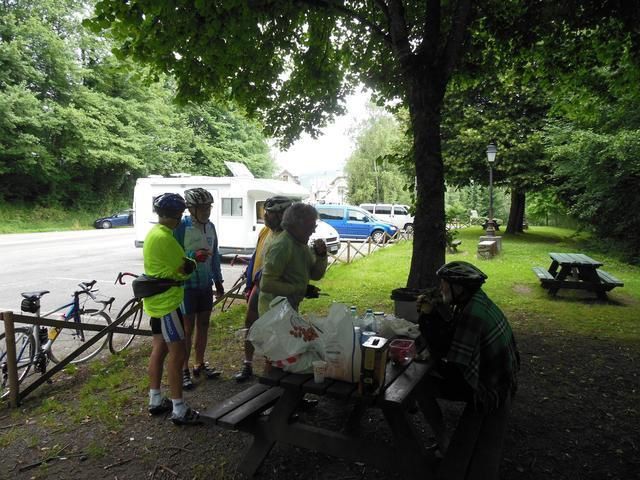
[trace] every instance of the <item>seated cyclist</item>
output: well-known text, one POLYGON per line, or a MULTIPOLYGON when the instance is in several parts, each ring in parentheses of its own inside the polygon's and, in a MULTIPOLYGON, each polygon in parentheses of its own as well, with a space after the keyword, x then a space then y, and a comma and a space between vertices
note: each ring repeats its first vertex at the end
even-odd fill
MULTIPOLYGON (((171 420, 177 425, 191 425, 200 423, 198 412, 188 407, 183 398, 182 377, 182 367, 186 354, 182 314, 179 308, 184 296, 184 286, 174 286, 163 292, 143 299, 144 311, 151 317, 152 347, 148 371, 150 380, 149 413, 155 416, 172 410, 171 420), (161 396, 161 383, 164 361, 168 354, 168 377, 171 401, 161 396)), ((159 221, 150 231, 145 239, 143 248, 144 268, 146 276, 176 280, 186 280, 195 269, 195 262, 186 257, 183 249, 173 236, 172 230, 178 226, 186 206, 183 198, 179 194, 165 193, 155 199, 153 205, 159 221)))
POLYGON ((445 264, 435 273, 440 279, 440 291, 435 294, 418 297, 420 327, 435 365, 435 370, 422 381, 418 402, 425 417, 433 430, 439 451, 444 454, 448 446, 449 436, 446 431, 441 409, 436 399, 440 398, 449 400, 466 402, 473 411, 484 414, 497 410, 511 400, 516 390, 520 359, 513 332, 503 312, 480 288, 488 277, 472 264, 462 261, 455 261, 445 264))

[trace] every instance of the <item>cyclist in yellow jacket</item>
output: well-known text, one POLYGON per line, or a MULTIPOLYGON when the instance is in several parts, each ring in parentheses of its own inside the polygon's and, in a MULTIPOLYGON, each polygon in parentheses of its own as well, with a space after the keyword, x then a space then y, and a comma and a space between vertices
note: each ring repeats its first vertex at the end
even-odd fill
MULTIPOLYGON (((172 287, 161 293, 143 299, 144 310, 151 318, 151 328, 153 333, 152 348, 148 371, 150 380, 149 409, 150 414, 156 415, 172 411, 171 419, 175 425, 191 425, 200 423, 198 412, 188 407, 183 398, 182 383, 182 366, 186 353, 182 315, 179 308, 184 296, 184 287, 181 285, 172 287), (168 354, 168 378, 170 389, 171 401, 161 395, 161 383, 164 361, 168 354)), ((195 269, 195 261, 186 257, 183 249, 174 237, 172 232, 178 225, 186 207, 184 199, 179 194, 165 193, 154 199, 154 209, 158 216, 159 221, 150 231, 144 241, 143 254, 145 275, 152 277, 184 281, 195 269)))
MULTIPOLYGON (((267 199, 264 203, 264 217, 265 227, 260 231, 255 251, 247 268, 247 282, 245 291, 248 305, 245 320, 246 333, 258 317, 259 284, 262 272, 264 253, 271 240, 282 231, 281 224, 283 213, 293 203, 290 198, 283 196, 275 196, 267 199)), ((244 347, 244 359, 242 368, 235 376, 236 382, 243 382, 253 377, 253 370, 252 366, 254 350, 253 345, 245 338, 244 347)))

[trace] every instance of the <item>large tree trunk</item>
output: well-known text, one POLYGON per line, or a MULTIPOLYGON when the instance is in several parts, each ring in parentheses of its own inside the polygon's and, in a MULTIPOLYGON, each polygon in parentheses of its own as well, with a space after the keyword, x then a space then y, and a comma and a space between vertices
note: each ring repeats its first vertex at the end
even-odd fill
POLYGON ((524 190, 516 188, 511 188, 511 202, 507 227, 505 232, 511 234, 523 232, 523 227, 525 204, 525 199, 526 199, 524 190))
POLYGON ((406 287, 415 288, 434 286, 438 283, 435 274, 436 270, 444 263, 446 243, 445 235, 444 182, 444 172, 441 151, 440 126, 441 122, 441 107, 444 90, 434 86, 434 82, 427 81, 423 75, 417 75, 409 92, 409 106, 414 137, 413 145, 416 169, 416 212, 414 224, 414 235, 411 267, 406 287))

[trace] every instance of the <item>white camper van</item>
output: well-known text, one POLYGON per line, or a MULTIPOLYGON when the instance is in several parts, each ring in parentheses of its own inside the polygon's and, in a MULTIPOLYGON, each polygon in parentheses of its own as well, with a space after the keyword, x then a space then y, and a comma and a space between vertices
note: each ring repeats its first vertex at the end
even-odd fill
POLYGON ((283 195, 296 200, 302 200, 308 197, 309 193, 304 187, 294 183, 268 179, 256 179, 247 171, 248 175, 229 177, 190 176, 182 174, 169 177, 153 176, 138 179, 136 183, 133 206, 134 210, 135 246, 141 247, 148 232, 158 220, 152 205, 154 198, 165 192, 184 194, 184 190, 195 187, 201 187, 210 191, 214 199, 211 214, 211 221, 215 224, 219 239, 219 249, 221 254, 250 254, 254 251, 259 231, 264 227, 263 212, 263 204, 266 199, 275 195, 283 195))

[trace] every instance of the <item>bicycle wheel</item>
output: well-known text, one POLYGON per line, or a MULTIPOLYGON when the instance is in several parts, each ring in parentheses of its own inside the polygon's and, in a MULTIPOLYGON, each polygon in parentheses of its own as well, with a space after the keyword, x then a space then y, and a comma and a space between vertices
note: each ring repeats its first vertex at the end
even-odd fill
MULTIPOLYGON (((27 375, 33 362, 35 351, 35 340, 29 328, 23 327, 15 328, 16 365, 17 365, 18 380, 19 384, 27 375)), ((7 348, 5 332, 0 335, 0 364, 1 372, 0 397, 3 398, 7 396, 9 392, 9 379, 7 361, 7 348)))
MULTIPOLYGON (((136 298, 132 298, 125 304, 117 315, 116 320, 129 313, 131 315, 119 326, 123 328, 130 328, 139 329, 143 315, 142 301, 136 298)), ((109 336, 109 349, 114 354, 121 352, 131 344, 137 333, 121 334, 123 333, 111 333, 109 336)))
MULTIPOLYGON (((69 320, 70 327, 62 329, 51 348, 50 354, 50 358, 54 363, 58 363, 58 358, 64 358, 74 351, 79 348, 99 333, 98 331, 88 330, 84 330, 84 342, 81 336, 76 331, 73 325, 73 319, 69 320)), ((85 309, 80 312, 80 319, 82 324, 90 324, 105 327, 111 323, 111 319, 106 313, 93 309, 85 309)), ((99 354, 106 344, 109 336, 105 336, 98 341, 73 360, 70 362, 73 364, 81 363, 89 360, 99 354)))

